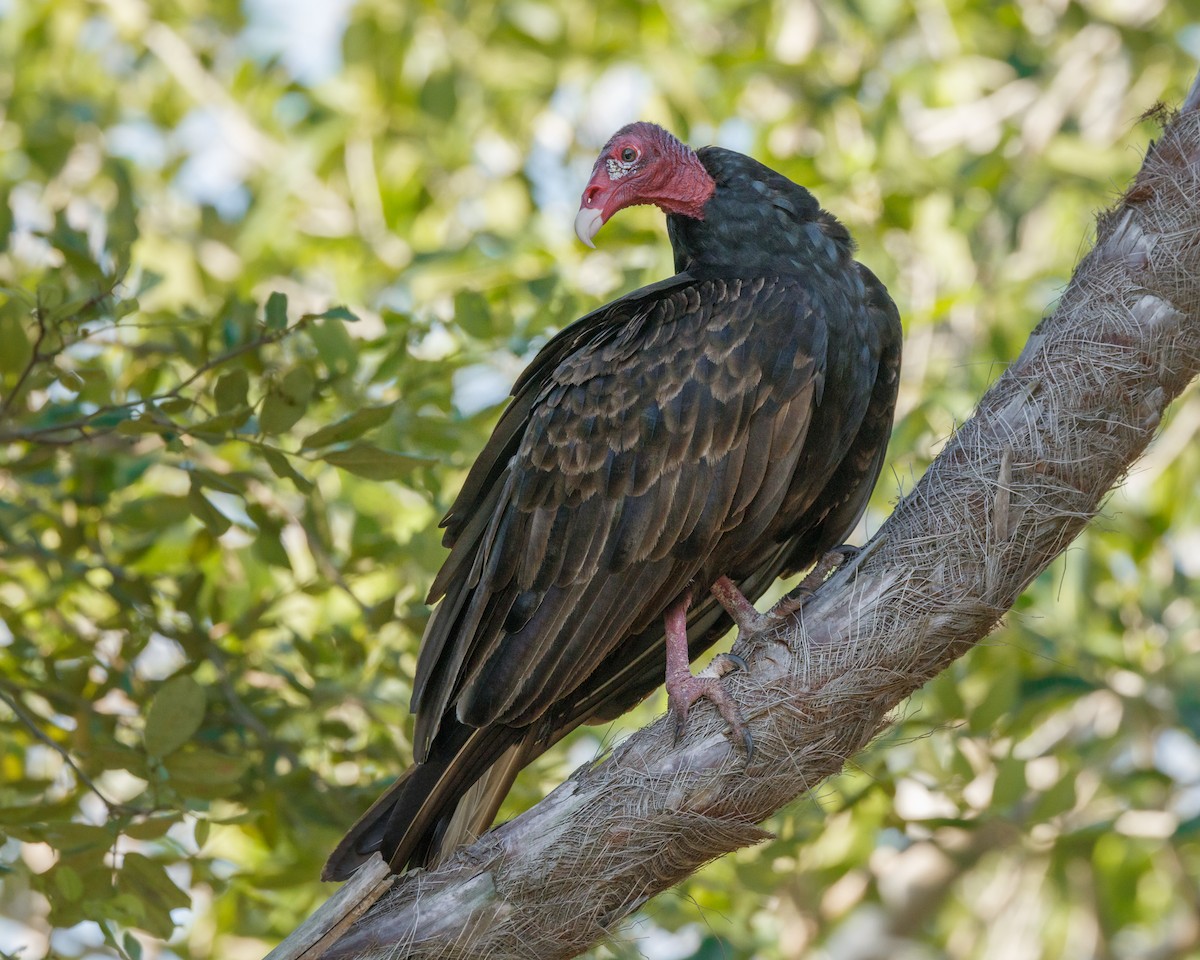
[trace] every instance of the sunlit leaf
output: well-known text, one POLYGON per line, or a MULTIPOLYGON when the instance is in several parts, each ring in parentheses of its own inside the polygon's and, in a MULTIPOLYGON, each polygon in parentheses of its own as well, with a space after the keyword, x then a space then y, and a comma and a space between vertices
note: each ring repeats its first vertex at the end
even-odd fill
POLYGON ((252 763, 251 758, 246 756, 232 756, 205 749, 190 749, 176 752, 167 758, 164 765, 170 775, 171 782, 179 789, 192 796, 203 798, 214 798, 228 795, 236 789, 236 782, 252 763))
POLYGON ((271 330, 276 331, 285 329, 287 325, 287 298, 285 294, 278 292, 273 292, 268 298, 265 309, 266 327, 271 330))
POLYGON ((64 865, 54 871, 54 882, 60 893, 68 900, 79 900, 84 892, 83 883, 78 873, 69 866, 64 865))
POLYGON ((346 322, 358 322, 359 318, 354 312, 344 306, 336 306, 317 314, 306 315, 306 319, 323 319, 338 320, 346 322))
POLYGON ((259 414, 259 424, 263 433, 271 435, 284 432, 294 425, 304 414, 312 395, 315 384, 314 376, 307 367, 295 367, 281 379, 270 386, 259 414))
POLYGON ((12 303, 0 306, 0 342, 5 346, 0 351, 0 373, 15 373, 24 369, 28 364, 32 356, 32 344, 26 333, 24 320, 15 310, 9 309, 12 303))
POLYGON ((164 836, 172 826, 179 822, 179 817, 175 815, 149 817, 137 823, 131 824, 123 828, 122 833, 126 836, 136 839, 145 840, 158 839, 164 836))
POLYGON ((395 403, 377 407, 368 407, 344 417, 335 423, 322 428, 304 438, 301 447, 314 448, 347 441, 358 437, 369 430, 386 422, 396 407, 395 403))
POLYGON ((259 448, 270 469, 277 477, 291 481, 302 492, 307 492, 312 489, 312 483, 295 469, 291 464, 288 456, 276 449, 267 446, 263 446, 259 448))
POLYGON ((214 393, 218 409, 226 413, 247 403, 249 380, 248 374, 244 369, 238 368, 221 375, 217 382, 214 393))
POLYGON ((185 674, 173 678, 165 683, 155 695, 147 712, 143 737, 147 752, 153 756, 166 757, 188 742, 199 728, 206 712, 207 700, 204 690, 191 676, 185 674))
POLYGON ((172 881, 166 871, 164 864, 138 853, 126 853, 117 875, 117 885, 122 890, 135 895, 145 907, 143 922, 147 931, 158 937, 169 937, 174 927, 170 914, 171 910, 190 906, 190 897, 172 881))
POLYGON ((472 336, 484 340, 493 333, 493 328, 490 309, 486 301, 478 292, 470 290, 461 290, 454 297, 454 315, 455 323, 472 336))
POLYGON ((309 327, 309 335, 316 346, 319 354, 329 371, 335 375, 345 375, 355 368, 357 360, 357 347, 348 334, 342 320, 337 318, 328 318, 309 327))
POLYGON ((209 532, 215 537, 220 537, 231 527, 231 520, 215 507, 204 495, 201 487, 197 484, 193 483, 188 492, 187 501, 191 513, 201 521, 209 532))
POLYGON ((358 442, 345 449, 329 451, 322 454, 322 459, 331 464, 363 477, 374 480, 391 480, 404 478, 414 467, 430 462, 427 458, 404 454, 382 449, 365 442, 358 442))

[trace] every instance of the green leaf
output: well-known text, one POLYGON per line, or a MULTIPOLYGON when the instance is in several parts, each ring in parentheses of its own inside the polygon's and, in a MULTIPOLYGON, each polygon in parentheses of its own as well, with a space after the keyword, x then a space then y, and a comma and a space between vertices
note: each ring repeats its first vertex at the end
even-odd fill
POLYGON ((476 339, 486 339, 493 335, 494 329, 489 305, 481 294, 472 290, 462 290, 455 295, 454 302, 455 320, 458 326, 476 339))
POLYGON ((231 527, 231 520, 214 507, 203 494, 200 485, 194 480, 187 496, 187 501, 191 513, 199 519, 214 537, 220 537, 231 527))
POLYGON ((44 840, 65 854, 73 855, 77 853, 100 850, 111 846, 114 834, 110 827, 73 822, 60 822, 47 822, 42 832, 44 840))
POLYGON ((82 897, 84 890, 83 882, 78 872, 68 865, 61 865, 54 872, 54 879, 55 885, 61 894, 69 901, 76 901, 82 897))
POLYGON ((259 416, 259 427, 264 434, 278 434, 290 429, 303 415, 311 398, 315 384, 314 376, 307 367, 299 366, 289 371, 280 381, 271 385, 265 398, 259 416))
POLYGON ((171 779, 182 792, 208 798, 227 795, 252 762, 249 756, 228 756, 206 748, 197 748, 179 751, 166 758, 164 765, 171 779))
POLYGON ((242 369, 236 369, 224 373, 218 380, 214 390, 214 394, 219 412, 227 413, 239 407, 247 404, 249 377, 246 371, 242 369))
POLYGON ((452 120, 458 108, 458 102, 455 75, 448 71, 440 71, 430 74, 420 91, 418 99, 421 109, 433 117, 444 122, 452 120))
POLYGON ((332 375, 343 376, 354 370, 357 365, 357 348, 340 319, 328 319, 309 328, 309 334, 318 351, 319 355, 332 375))
POLYGON ((244 476, 240 474, 223 475, 202 467, 192 466, 189 471, 192 481, 204 487, 239 496, 245 496, 245 489, 244 476))
POLYGON ((171 910, 190 906, 190 897, 174 883, 166 872, 164 864, 138 853, 126 853, 118 874, 118 887, 124 892, 131 893, 137 897, 146 910, 142 924, 149 933, 160 938, 169 937, 174 931, 174 923, 169 915, 171 910))
POLYGON ((309 493, 313 488, 313 484, 292 466, 287 455, 277 449, 264 445, 259 448, 270 469, 278 478, 290 480, 302 493, 309 493))
POLYGON ((16 373, 25 369, 32 357, 32 345, 26 333, 25 324, 15 312, 8 309, 7 303, 0 311, 0 343, 4 344, 0 352, 0 373, 16 373))
POLYGON ((130 170, 123 162, 109 158, 104 164, 104 172, 116 188, 117 196, 106 217, 106 248, 114 259, 114 270, 117 275, 124 275, 130 266, 131 248, 139 234, 137 223, 137 204, 130 170))
POLYGON ((18 287, 0 283, 0 293, 14 304, 20 305, 23 309, 24 314, 28 315, 37 307, 38 303, 36 295, 28 290, 18 287))
POLYGON ((145 840, 158 839, 166 835, 169 829, 181 820, 177 814, 150 817, 123 828, 123 834, 134 839, 145 840))
POLYGON ((1048 790, 1037 798, 1031 812, 1031 819, 1035 821, 1048 820, 1071 809, 1076 801, 1076 776, 1074 772, 1069 772, 1061 778, 1048 790))
POLYGON ((187 430, 190 434, 213 444, 218 444, 229 440, 234 433, 248 421, 253 411, 249 405, 242 405, 234 408, 227 413, 220 414, 197 423, 187 430))
POLYGON ((359 321, 359 317, 351 311, 346 306, 335 306, 321 313, 305 315, 305 319, 311 320, 330 319, 334 319, 352 323, 359 321))
POLYGON ((346 449, 327 452, 321 456, 327 462, 364 478, 375 480, 393 480, 403 478, 416 466, 430 462, 428 458, 399 453, 382 449, 365 442, 358 442, 346 449))
POLYGON ((940 707, 942 714, 948 717, 961 717, 965 712, 965 707, 958 688, 958 681, 952 671, 946 671, 936 677, 923 688, 922 695, 927 696, 940 707))
POLYGON ((96 430, 108 430, 130 420, 135 415, 130 407, 113 407, 100 410, 90 418, 90 425, 96 430))
POLYGON ((186 497, 160 494, 134 499, 127 503, 111 518, 114 524, 128 527, 139 530, 160 530, 182 522, 191 514, 189 501, 186 497))
POLYGON ((165 400, 158 405, 158 409, 167 414, 173 416, 185 413, 191 409, 194 405, 194 401, 187 397, 176 397, 165 400))
POLYGON ((302 448, 314 448, 347 441, 358 437, 369 430, 386 422, 396 407, 395 402, 384 406, 364 408, 312 433, 302 441, 302 448))
POLYGON ((262 529, 254 542, 254 552, 268 563, 286 570, 291 570, 291 561, 280 540, 280 531, 276 529, 262 529))
POLYGON ((7 252, 9 244, 9 238, 14 224, 14 220, 7 189, 0 196, 0 252, 7 252))
POLYGON ((277 291, 270 294, 266 304, 265 311, 266 325, 269 330, 278 331, 287 328, 287 295, 277 291))
POLYGON ((122 942, 125 953, 129 956, 130 960, 141 960, 143 953, 142 943, 129 931, 124 931, 122 938, 122 942))
POLYGON ((1005 669, 1000 671, 990 684, 982 700, 968 715, 968 723, 973 732, 994 733, 997 727, 1002 726, 1001 721, 1017 707, 1019 692, 1019 676, 1016 670, 1005 669))
POLYGON ((1027 785, 1024 761, 1010 756, 997 761, 997 774, 992 793, 991 806, 996 812, 1004 812, 1009 810, 1025 796, 1027 785))
POLYGON ((185 674, 173 678, 165 683, 156 694, 147 713, 143 737, 146 751, 154 757, 167 757, 188 741, 196 732, 203 721, 207 704, 206 692, 191 676, 185 674))

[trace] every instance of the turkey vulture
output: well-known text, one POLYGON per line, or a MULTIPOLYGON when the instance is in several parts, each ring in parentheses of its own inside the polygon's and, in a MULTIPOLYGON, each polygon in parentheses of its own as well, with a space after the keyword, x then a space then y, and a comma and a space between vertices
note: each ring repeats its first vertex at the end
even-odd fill
POLYGON ((687 664, 729 629, 731 617, 709 590, 717 581, 756 601, 778 577, 806 569, 843 541, 863 512, 883 461, 892 422, 901 350, 901 324, 882 283, 854 258, 849 232, 805 189, 747 156, 716 146, 693 150, 656 125, 636 122, 615 133, 595 163, 574 226, 588 246, 603 223, 625 206, 653 204, 664 210, 677 274, 621 297, 569 325, 547 343, 515 383, 510 402, 442 523, 450 552, 428 594, 436 606, 425 630, 414 683, 415 763, 357 822, 330 857, 323 876, 342 880, 378 850, 395 871, 432 863, 489 826, 517 771, 580 723, 611 720, 651 693, 666 677, 669 702, 680 723, 697 697, 712 699, 735 728, 739 717, 719 679, 694 677, 687 664))

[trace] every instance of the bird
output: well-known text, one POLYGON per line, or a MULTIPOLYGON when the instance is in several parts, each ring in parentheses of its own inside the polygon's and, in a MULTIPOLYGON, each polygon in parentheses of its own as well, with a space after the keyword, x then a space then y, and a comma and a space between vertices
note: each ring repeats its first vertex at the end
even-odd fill
POLYGON ((413 687, 414 763, 357 821, 328 859, 322 878, 344 880, 378 852, 394 872, 435 865, 490 826, 518 771, 581 723, 609 722, 665 684, 678 731, 697 702, 710 699, 736 734, 745 735, 740 712, 719 676, 692 674, 689 663, 731 629, 736 606, 750 607, 779 578, 809 569, 845 541, 863 513, 884 462, 897 396, 902 338, 900 315, 882 282, 855 258, 851 234, 807 189, 748 156, 716 145, 693 149, 660 126, 642 121, 623 126, 603 147, 582 195, 574 231, 590 247, 602 225, 625 207, 653 204, 663 211, 676 274, 626 294, 565 327, 544 345, 514 384, 510 400, 442 522, 448 554, 427 595, 433 609, 421 641, 413 687))

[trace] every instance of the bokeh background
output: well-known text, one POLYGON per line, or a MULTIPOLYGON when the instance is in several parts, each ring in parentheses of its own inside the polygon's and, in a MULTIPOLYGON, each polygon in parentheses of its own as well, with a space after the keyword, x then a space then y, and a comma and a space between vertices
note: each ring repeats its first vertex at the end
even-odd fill
MULTIPOLYGON (((444 554, 435 528, 523 364, 551 333, 600 302, 670 272, 670 254, 657 210, 631 209, 605 228, 593 253, 573 239, 571 220, 597 148, 626 120, 656 119, 696 146, 712 141, 750 153, 811 189, 849 225, 905 316, 906 364, 890 460, 860 535, 876 528, 1053 303, 1092 234, 1093 215, 1121 192, 1157 126, 1144 112, 1182 99, 1200 56, 1196 6, 1163 0, 776 0, 419 2, 415 0, 0 0, 0 957, 259 958, 331 892, 315 878, 332 843, 410 756, 407 702, 428 585, 444 554)), ((911 699, 895 726, 839 776, 768 823, 777 839, 720 861, 644 908, 595 955, 654 958, 1183 958, 1200 956, 1200 448, 1200 397, 1191 390, 1104 514, 1029 590, 998 633, 911 699)), ((523 775, 505 813, 527 807, 581 762, 664 707, 656 697, 618 725, 582 731, 523 775)))

